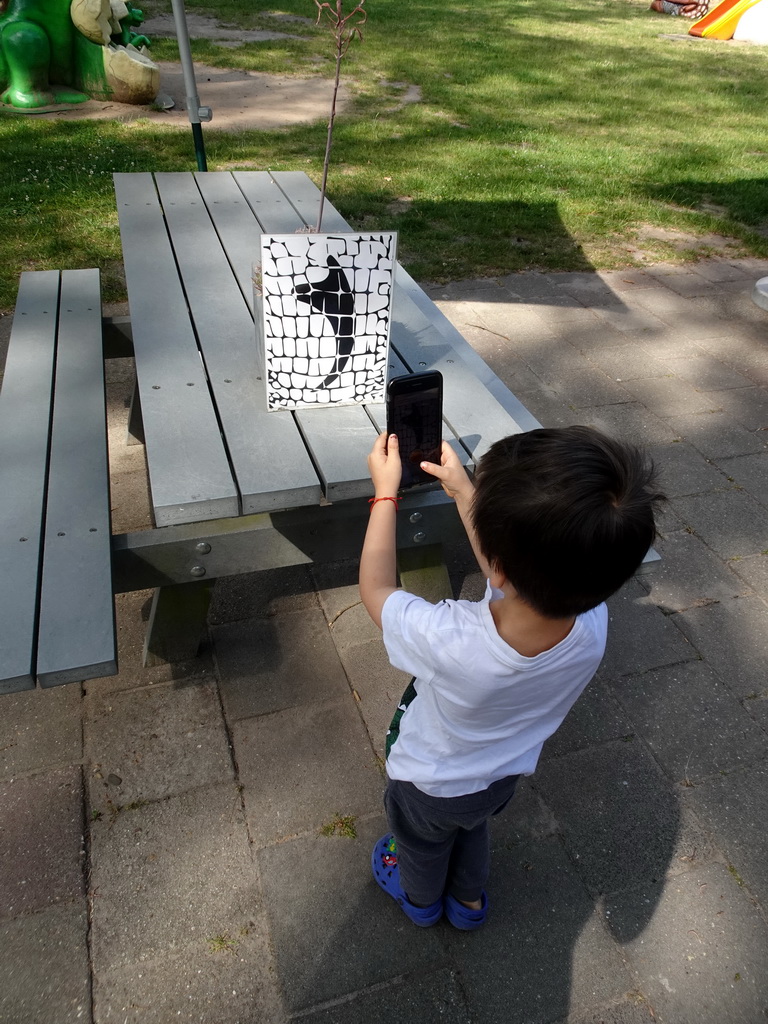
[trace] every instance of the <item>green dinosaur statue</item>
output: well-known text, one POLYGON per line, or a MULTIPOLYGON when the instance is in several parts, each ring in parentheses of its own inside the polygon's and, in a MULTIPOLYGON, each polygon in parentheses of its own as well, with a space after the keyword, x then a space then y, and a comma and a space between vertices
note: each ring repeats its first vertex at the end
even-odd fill
POLYGON ((22 109, 32 109, 56 103, 80 103, 90 98, 107 99, 131 103, 149 103, 156 97, 159 86, 159 69, 141 48, 149 41, 134 33, 132 27, 143 20, 141 12, 123 0, 0 0, 0 102, 22 109))

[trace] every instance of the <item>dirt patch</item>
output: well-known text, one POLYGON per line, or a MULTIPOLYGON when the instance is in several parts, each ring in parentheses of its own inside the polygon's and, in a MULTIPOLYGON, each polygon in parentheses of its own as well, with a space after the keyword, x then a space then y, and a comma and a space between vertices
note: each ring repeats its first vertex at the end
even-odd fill
MULTIPOLYGON (((204 129, 237 130, 255 129, 268 130, 327 118, 330 107, 333 84, 330 80, 313 77, 307 79, 212 67, 195 63, 197 90, 201 105, 212 107, 213 119, 204 129)), ((181 65, 168 62, 157 62, 160 69, 160 96, 169 98, 173 105, 170 109, 156 109, 152 106, 134 105, 92 99, 82 104, 43 108, 18 114, 45 119, 109 119, 131 121, 142 118, 155 122, 189 128, 184 81, 181 65)), ((337 102, 337 112, 342 112, 349 106, 351 94, 342 84, 337 102)))
MULTIPOLYGON (((194 69, 200 103, 213 109, 213 120, 203 130, 267 130, 327 119, 330 108, 333 85, 332 80, 316 77, 302 78, 212 67, 196 63, 194 69)), ((21 116, 52 120, 89 119, 110 119, 124 121, 147 119, 154 122, 188 128, 186 93, 181 64, 168 62, 157 62, 160 69, 160 102, 152 105, 133 105, 93 99, 77 105, 59 105, 28 111, 8 110, 21 116)), ((312 19, 276 14, 274 19, 280 30, 246 30, 222 26, 215 19, 188 13, 187 23, 190 38, 210 38, 223 46, 238 46, 248 42, 289 37, 290 23, 314 24, 312 19)), ((176 37, 175 26, 172 16, 164 15, 145 21, 140 29, 150 37, 176 37)), ((337 101, 337 112, 342 113, 350 106, 351 93, 342 83, 337 101)))
POLYGON ((699 253, 703 255, 718 254, 734 256, 743 249, 743 244, 738 239, 714 233, 696 235, 680 230, 646 224, 641 226, 635 233, 636 245, 626 249, 636 259, 646 262, 655 262, 658 258, 658 244, 662 245, 670 253, 699 253))

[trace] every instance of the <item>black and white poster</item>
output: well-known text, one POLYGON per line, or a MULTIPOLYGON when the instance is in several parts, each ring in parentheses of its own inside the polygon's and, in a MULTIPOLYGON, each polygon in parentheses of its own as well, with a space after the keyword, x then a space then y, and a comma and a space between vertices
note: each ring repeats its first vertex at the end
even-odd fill
POLYGON ((396 240, 396 233, 378 233, 262 235, 261 263, 254 276, 257 304, 261 306, 264 355, 263 371, 268 410, 384 401, 396 240))

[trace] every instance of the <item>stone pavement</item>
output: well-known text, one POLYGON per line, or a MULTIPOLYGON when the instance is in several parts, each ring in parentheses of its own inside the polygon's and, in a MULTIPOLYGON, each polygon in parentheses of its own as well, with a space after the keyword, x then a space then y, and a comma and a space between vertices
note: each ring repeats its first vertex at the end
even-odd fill
MULTIPOLYGON (((529 274, 435 287, 430 293, 516 395, 547 425, 588 422, 652 447, 670 500, 661 524, 662 567, 632 581, 611 602, 612 634, 601 670, 506 813, 494 822, 490 921, 480 933, 460 934, 444 922, 424 932, 412 926, 369 876, 369 849, 383 830, 381 760, 384 729, 407 679, 387 665, 379 637, 357 602, 354 564, 289 570, 219 582, 211 611, 209 644, 196 662, 143 670, 139 658, 148 593, 118 597, 121 675, 76 686, 0 697, 0 1021, 4 1024, 169 1024, 178 1020, 214 1024, 360 1024, 373 1019, 438 1024, 764 1024, 768 1013, 768 862, 764 832, 768 813, 768 471, 768 314, 750 302, 751 287, 768 272, 768 262, 717 259, 686 267, 660 266, 611 273, 529 274)), ((114 363, 112 377, 114 513, 120 529, 147 521, 140 450, 119 444, 130 365, 114 363)), ((456 592, 476 597, 481 585, 465 550, 450 553, 456 592)))

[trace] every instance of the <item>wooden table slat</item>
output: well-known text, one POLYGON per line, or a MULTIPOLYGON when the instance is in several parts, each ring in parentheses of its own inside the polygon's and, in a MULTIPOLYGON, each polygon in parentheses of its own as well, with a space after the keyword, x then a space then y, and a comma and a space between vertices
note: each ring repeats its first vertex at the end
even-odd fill
POLYGON ((239 514, 240 504, 215 413, 175 261, 151 174, 118 173, 114 176, 131 316, 136 367, 145 432, 147 461, 156 523, 160 526, 239 514))
POLYGON ((35 637, 38 588, 38 566, 41 553, 46 470, 49 441, 50 406, 52 394, 60 276, 58 271, 22 273, 7 359, 0 408, 0 463, 11 471, 7 485, 0 490, 0 576, 4 590, 0 628, 0 693, 34 688, 35 637))
POLYGON ((117 672, 113 593, 112 589, 109 484, 99 270, 64 270, 61 279, 61 296, 48 480, 47 510, 40 604, 37 679, 44 687, 117 672))
MULTIPOLYGON (((202 196, 223 248, 247 305, 253 316, 254 304, 252 270, 258 256, 262 228, 245 195, 238 186, 236 175, 197 172, 194 179, 202 196)), ((258 177, 266 179, 275 194, 280 194, 265 172, 253 172, 258 177)), ((294 212, 289 208, 292 218, 294 212)))
POLYGON ((234 172, 232 176, 249 204, 258 221, 271 233, 293 233, 303 221, 285 194, 274 179, 274 175, 264 172, 234 172))
MULTIPOLYGON (((263 408, 263 383, 259 380, 253 319, 224 252, 214 222, 192 175, 183 173, 163 173, 155 176, 177 262, 230 456, 241 495, 244 514, 318 502, 321 495, 320 482, 291 415, 266 412, 263 408)), ((245 237, 253 237, 248 224, 256 221, 240 197, 240 232, 245 237)))

